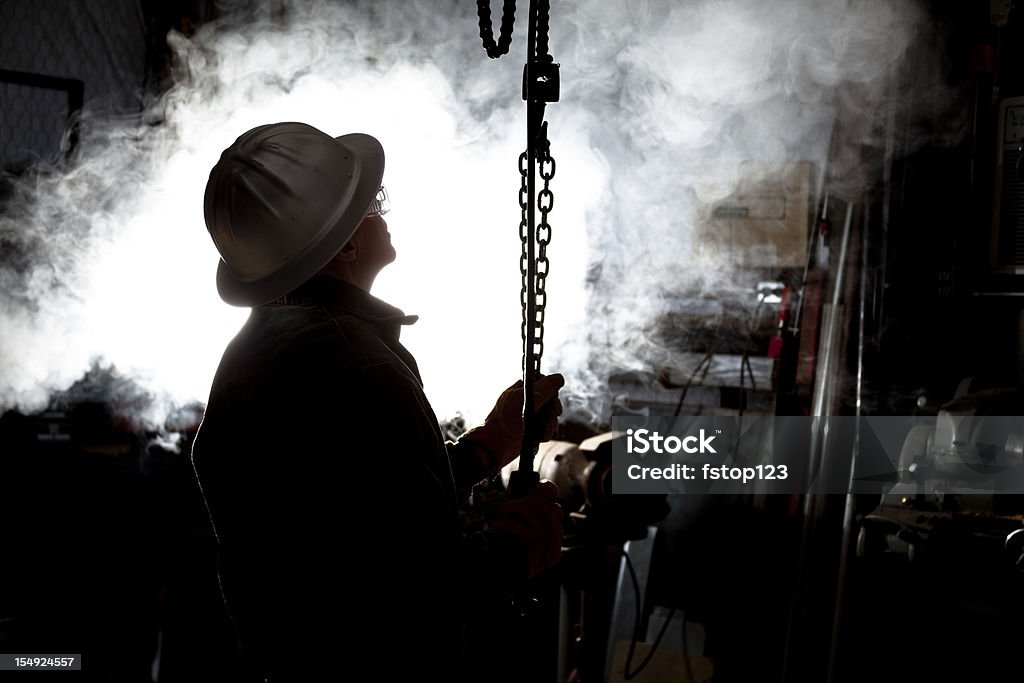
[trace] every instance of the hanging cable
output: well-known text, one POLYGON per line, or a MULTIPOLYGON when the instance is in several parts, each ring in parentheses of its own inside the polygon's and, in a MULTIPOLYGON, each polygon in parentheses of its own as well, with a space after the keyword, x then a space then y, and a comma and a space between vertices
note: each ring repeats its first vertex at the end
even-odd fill
MULTIPOLYGON (((668 629, 677 610, 676 606, 672 607, 666 617, 647 654, 634 670, 630 671, 636 647, 639 642, 642 628, 642 619, 645 613, 645 599, 641 592, 635 569, 628 554, 624 551, 622 555, 629 573, 634 590, 636 606, 632 636, 624 665, 623 676, 626 681, 634 679, 644 670, 654 657, 662 640, 668 629)), ((685 644, 685 623, 684 625, 684 640, 685 644)))

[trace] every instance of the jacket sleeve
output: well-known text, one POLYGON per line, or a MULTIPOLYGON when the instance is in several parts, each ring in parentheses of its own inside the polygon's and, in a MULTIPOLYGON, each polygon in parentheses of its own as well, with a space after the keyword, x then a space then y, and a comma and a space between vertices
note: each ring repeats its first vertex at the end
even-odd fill
POLYGON ((483 468, 475 470, 470 466, 476 456, 463 445, 461 465, 454 465, 463 486, 457 486, 450 457, 436 418, 416 380, 386 365, 368 368, 362 373, 367 395, 359 403, 355 422, 359 430, 356 452, 364 457, 383 460, 373 470, 382 475, 371 485, 382 487, 380 501, 373 516, 396 545, 392 553, 394 561, 404 565, 407 560, 424 567, 422 560, 427 560, 429 567, 423 574, 443 573, 431 579, 449 588, 465 610, 508 598, 528 575, 528 560, 525 547, 512 537, 486 528, 470 531, 464 529, 460 509, 472 485, 482 479, 483 468))

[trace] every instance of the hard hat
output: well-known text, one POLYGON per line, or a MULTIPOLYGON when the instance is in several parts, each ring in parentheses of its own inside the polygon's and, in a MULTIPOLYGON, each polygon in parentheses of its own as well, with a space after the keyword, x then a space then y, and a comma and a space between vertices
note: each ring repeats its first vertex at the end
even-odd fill
POLYGON ((217 273, 218 293, 228 304, 255 307, 290 292, 322 269, 352 237, 371 206, 376 206, 384 169, 384 154, 381 144, 373 136, 356 133, 335 138, 305 123, 287 122, 258 126, 240 136, 222 155, 210 174, 204 197, 205 222, 221 257, 217 273))

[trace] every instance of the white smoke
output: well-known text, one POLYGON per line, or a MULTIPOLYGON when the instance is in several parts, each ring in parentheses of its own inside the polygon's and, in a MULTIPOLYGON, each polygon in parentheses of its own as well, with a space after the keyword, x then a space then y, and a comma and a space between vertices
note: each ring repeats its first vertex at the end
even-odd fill
MULTIPOLYGON (((440 417, 484 415, 498 392, 520 374, 518 156, 525 144, 525 110, 519 94, 527 10, 521 8, 510 55, 489 61, 479 44, 474 2, 286 3, 283 13, 263 15, 241 6, 188 39, 176 33, 169 37, 178 57, 177 84, 138 121, 87 120, 79 159, 68 172, 21 189, 26 198, 0 220, 0 233, 18 255, 0 266, 0 407, 39 408, 53 390, 65 388, 99 358, 173 402, 205 399, 220 353, 247 313, 220 303, 213 286, 217 255, 204 227, 201 205, 206 178, 222 149, 250 127, 274 121, 301 120, 332 134, 365 131, 381 139, 387 154, 385 180, 394 207, 387 220, 400 258, 380 276, 373 293, 422 318, 402 337, 419 360, 428 393, 440 417)), ((730 282, 725 263, 693 260, 690 237, 695 199, 728 193, 721 168, 745 161, 809 161, 824 169, 840 114, 855 116, 856 145, 872 145, 887 112, 907 104, 893 101, 887 78, 930 27, 916 4, 894 0, 701 0, 674 3, 615 0, 553 2, 550 47, 562 73, 561 101, 548 107, 549 135, 557 165, 544 371, 565 371, 578 406, 600 415, 604 381, 614 367, 648 367, 666 353, 649 335, 652 322, 674 294, 698 286, 719 293, 748 286, 730 282)), ((863 184, 858 167, 829 171, 835 186, 863 184)))

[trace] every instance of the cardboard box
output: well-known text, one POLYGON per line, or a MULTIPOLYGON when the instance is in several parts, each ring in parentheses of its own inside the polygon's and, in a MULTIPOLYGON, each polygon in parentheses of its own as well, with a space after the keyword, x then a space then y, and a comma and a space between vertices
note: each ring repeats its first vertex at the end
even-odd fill
MULTIPOLYGON (((722 198, 714 199, 699 190, 693 244, 697 258, 706 263, 721 262, 725 265, 752 268, 802 268, 806 261, 811 215, 811 164, 807 162, 776 164, 745 162, 739 166, 734 178, 726 185, 734 190, 722 198)), ((715 183, 716 178, 710 177, 709 186, 715 183)), ((718 186, 727 184, 724 179, 718 186)))

